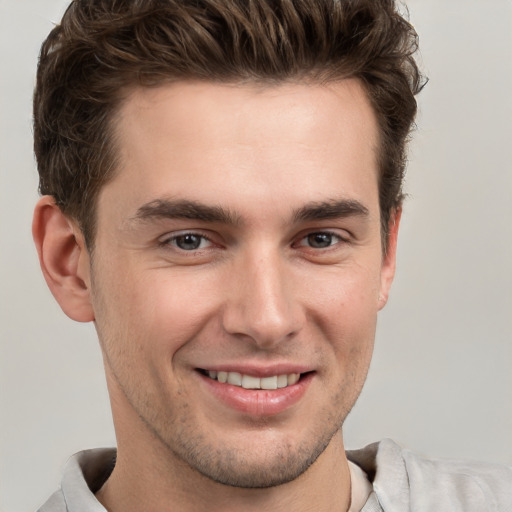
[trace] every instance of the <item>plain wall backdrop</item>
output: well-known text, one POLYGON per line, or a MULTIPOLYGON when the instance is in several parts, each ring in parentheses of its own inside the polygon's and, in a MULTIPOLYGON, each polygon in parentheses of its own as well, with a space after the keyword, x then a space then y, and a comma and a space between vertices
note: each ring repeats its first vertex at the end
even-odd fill
MULTIPOLYGON (((409 0, 410 18, 420 34, 422 65, 431 81, 419 97, 420 113, 411 151, 406 188, 408 194, 399 243, 397 276, 388 306, 380 315, 375 354, 366 388, 344 427, 348 449, 387 437, 428 455, 476 459, 512 464, 512 0, 409 0)), ((99 349, 93 326, 76 324, 64 316, 51 296, 40 273, 30 231, 32 210, 37 197, 37 175, 32 153, 31 100, 38 50, 44 37, 64 11, 67 0, 0 0, 0 507, 1 512, 35 510, 59 486, 61 469, 70 454, 89 447, 115 444, 99 349)))

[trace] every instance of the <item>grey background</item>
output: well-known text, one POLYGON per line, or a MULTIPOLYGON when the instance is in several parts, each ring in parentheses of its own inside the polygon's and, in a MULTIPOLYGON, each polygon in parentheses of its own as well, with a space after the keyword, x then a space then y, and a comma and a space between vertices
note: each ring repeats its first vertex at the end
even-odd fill
MULTIPOLYGON (((512 4, 510 0, 409 0, 410 16, 420 35, 424 67, 431 81, 420 97, 420 116, 411 153, 407 186, 408 195, 399 242, 398 270, 391 299, 380 318, 375 356, 364 393, 345 425, 347 447, 355 447, 389 436, 406 446, 434 456, 472 458, 512 464, 512 122, 512 4)), ((31 214, 36 198, 37 181, 31 146, 31 96, 39 44, 64 11, 66 0, 0 0, 0 497, 0 512, 34 511, 59 484, 61 468, 70 454, 84 448, 114 444, 114 439, 99 350, 92 325, 75 324, 63 315, 48 291, 38 268, 30 233, 31 214)))

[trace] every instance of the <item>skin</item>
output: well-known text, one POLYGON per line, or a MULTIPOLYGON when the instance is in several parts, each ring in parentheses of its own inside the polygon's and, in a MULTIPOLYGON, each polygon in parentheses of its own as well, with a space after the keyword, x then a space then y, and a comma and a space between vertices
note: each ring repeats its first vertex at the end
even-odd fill
POLYGON ((388 253, 382 254, 377 178, 378 123, 363 89, 355 79, 328 85, 241 86, 183 82, 151 89, 135 89, 123 105, 115 122, 121 170, 99 193, 95 247, 92 258, 75 223, 63 216, 50 197, 41 198, 34 217, 34 234, 46 280, 65 312, 75 320, 95 322, 103 354, 118 444, 117 466, 97 496, 109 511, 281 510, 284 505, 298 511, 348 510, 350 498, 350 481, 341 432, 342 424, 362 389, 372 354, 377 314, 385 304, 393 277, 399 215, 392 215, 388 253), (246 391, 233 402, 225 398, 234 387, 214 383, 198 369, 236 371, 261 376, 298 371, 303 376, 292 392, 246 391), (284 396, 285 405, 272 406, 275 396, 284 396))

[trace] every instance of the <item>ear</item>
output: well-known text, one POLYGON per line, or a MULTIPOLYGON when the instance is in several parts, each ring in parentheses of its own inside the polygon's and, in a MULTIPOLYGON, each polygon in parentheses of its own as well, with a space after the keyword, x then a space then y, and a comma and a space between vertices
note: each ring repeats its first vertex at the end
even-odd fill
POLYGON ((389 222, 388 231, 387 251, 383 256, 381 271, 381 278, 378 309, 381 310, 386 304, 388 299, 391 286, 395 274, 396 264, 396 256, 398 233, 402 210, 399 208, 392 212, 389 222))
POLYGON ((87 322, 94 320, 94 314, 91 302, 90 291, 90 260, 81 231, 78 226, 64 215, 51 196, 43 196, 38 202, 35 208, 32 227, 33 238, 36 246, 43 275, 53 295, 66 315, 76 321, 87 322))

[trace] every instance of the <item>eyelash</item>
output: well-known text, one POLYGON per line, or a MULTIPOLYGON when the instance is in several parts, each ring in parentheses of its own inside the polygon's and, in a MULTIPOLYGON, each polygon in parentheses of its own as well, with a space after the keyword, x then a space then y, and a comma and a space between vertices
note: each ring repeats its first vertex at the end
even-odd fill
POLYGON ((194 253, 205 249, 204 247, 200 247, 193 249, 189 250, 181 248, 177 245, 177 241, 182 238, 189 237, 195 237, 200 239, 200 245, 202 245, 205 241, 211 244, 213 243, 210 238, 201 233, 193 232, 181 232, 170 237, 166 238, 160 242, 160 246, 165 247, 169 247, 171 244, 175 249, 185 253, 194 253))
MULTIPOLYGON (((205 242, 213 245, 214 243, 209 237, 202 233, 191 231, 189 232, 181 232, 166 238, 159 242, 159 245, 165 248, 172 246, 172 248, 183 253, 193 254, 211 248, 209 247, 201 247, 205 242), (199 247, 188 250, 178 246, 177 243, 178 240, 187 237, 195 237, 199 239, 199 247)), ((305 247, 316 252, 317 251, 326 251, 339 244, 346 244, 350 243, 349 237, 344 237, 337 233, 327 230, 320 230, 318 231, 312 231, 300 236, 297 242, 292 243, 292 247, 305 247), (304 242, 316 236, 325 236, 329 237, 331 242, 335 239, 334 243, 330 243, 325 247, 314 247, 304 242)))
POLYGON ((310 232, 301 237, 297 245, 307 247, 314 250, 327 250, 339 244, 344 244, 349 243, 348 238, 344 237, 337 233, 331 231, 325 230, 327 231, 316 231, 310 232), (310 245, 303 244, 301 243, 316 236, 326 236, 331 238, 331 242, 333 241, 332 238, 338 240, 324 247, 313 247, 310 245))

